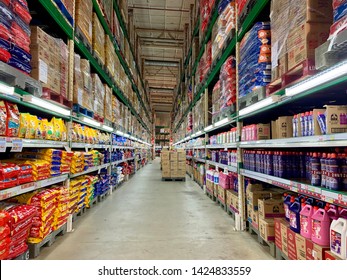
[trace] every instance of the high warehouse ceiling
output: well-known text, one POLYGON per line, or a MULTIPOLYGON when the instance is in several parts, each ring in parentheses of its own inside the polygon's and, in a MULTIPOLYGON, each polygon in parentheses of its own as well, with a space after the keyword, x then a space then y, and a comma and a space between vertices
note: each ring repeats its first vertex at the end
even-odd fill
POLYGON ((183 50, 184 26, 189 22, 190 12, 190 5, 194 3, 194 0, 128 0, 129 10, 133 12, 135 28, 141 47, 141 57, 144 63, 143 75, 145 80, 149 83, 151 101, 155 112, 170 112, 172 109, 172 105, 180 67, 180 61, 182 60, 183 50))

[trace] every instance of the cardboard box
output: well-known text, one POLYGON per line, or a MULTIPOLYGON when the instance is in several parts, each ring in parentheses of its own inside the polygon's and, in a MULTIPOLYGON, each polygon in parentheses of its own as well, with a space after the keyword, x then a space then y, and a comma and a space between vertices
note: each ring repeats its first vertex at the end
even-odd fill
POLYGON ((270 131, 271 125, 269 124, 257 124, 257 140, 264 140, 269 139, 271 138, 271 134, 270 131))
POLYGON ((275 218, 274 220, 274 224, 275 240, 275 244, 279 250, 283 251, 282 246, 282 234, 281 225, 282 223, 286 223, 287 226, 287 221, 284 219, 279 218, 275 218))
POLYGON ((219 198, 221 202, 225 203, 226 201, 226 190, 222 188, 222 187, 218 185, 218 198, 219 198))
POLYGON ((239 202, 238 193, 234 191, 231 190, 231 194, 232 206, 237 210, 239 210, 239 202))
POLYGON ((185 161, 186 159, 186 153, 184 152, 178 152, 178 160, 181 161, 185 161))
POLYGON ((278 69, 279 73, 277 74, 279 74, 279 78, 280 78, 285 74, 288 72, 288 55, 287 53, 285 54, 279 58, 279 65, 278 69))
POLYGON ((162 177, 165 178, 171 178, 171 174, 170 169, 166 170, 162 170, 162 177))
POLYGON ((249 192, 245 195, 247 195, 247 203, 252 209, 257 211, 258 209, 258 200, 261 199, 266 199, 271 198, 271 192, 269 191, 257 191, 253 192, 249 192))
POLYGON ((273 219, 259 219, 259 232, 262 239, 266 241, 275 241, 275 223, 273 219))
POLYGON ((282 251, 287 257, 288 255, 288 235, 289 223, 284 219, 282 219, 281 222, 281 235, 282 251))
POLYGON ((288 69, 290 70, 297 66, 301 63, 308 59, 312 60, 314 63, 315 55, 315 49, 322 44, 326 42, 329 36, 330 28, 331 24, 313 23, 305 23, 292 29, 288 36, 287 42, 288 56, 288 69))
POLYGON ((324 260, 343 260, 340 258, 330 251, 325 251, 324 260))
POLYGON ((264 190, 263 189, 263 185, 260 183, 261 184, 257 184, 249 183, 246 188, 246 195, 251 192, 260 191, 264 190))
POLYGON ((180 160, 178 163, 178 168, 179 170, 183 170, 186 171, 186 162, 184 161, 181 162, 180 160))
POLYGON ((161 165, 162 163, 162 169, 170 169, 171 167, 170 166, 170 162, 168 161, 162 161, 161 165))
POLYGON ((253 214, 253 209, 251 207, 247 207, 247 217, 250 222, 252 222, 253 214))
POLYGON ((79 29, 90 45, 92 45, 92 27, 93 9, 93 5, 92 0, 76 0, 75 13, 75 19, 76 25, 79 29))
POLYGON ((297 233, 296 232, 296 237, 295 235, 296 241, 296 251, 297 259, 300 260, 306 260, 306 238, 301 235, 297 233))
POLYGON ((171 170, 178 170, 178 162, 176 161, 170 161, 170 166, 171 170))
POLYGON ((271 139, 278 139, 277 123, 277 121, 271 121, 271 139))
POLYGON ((346 121, 347 115, 347 106, 330 105, 326 105, 328 106, 325 106, 326 110, 326 116, 327 134, 343 133, 347 132, 347 125, 346 121))
POLYGON ((289 228, 287 228, 287 234, 288 254, 288 258, 291 260, 297 260, 297 256, 296 241, 296 233, 289 228))
POLYGON ((274 218, 281 218, 285 216, 285 214, 283 204, 283 200, 281 199, 259 199, 258 201, 258 205, 259 217, 263 219, 274 218))
POLYGON ((186 174, 186 171, 184 170, 178 170, 178 178, 185 178, 186 174))
POLYGON ((167 151, 162 151, 161 156, 162 161, 169 161, 170 159, 170 153, 167 151))
POLYGON ((259 227, 259 211, 252 210, 252 224, 257 230, 259 227))
POLYGON ((178 161, 178 156, 177 152, 171 152, 170 155, 170 161, 178 161))
POLYGON ((171 178, 178 178, 178 174, 179 174, 177 169, 172 169, 170 170, 171 176, 171 178))
POLYGON ((226 203, 228 207, 233 206, 232 194, 231 190, 227 189, 229 190, 226 190, 226 203))
POLYGON ((309 260, 324 260, 325 252, 330 250, 330 246, 328 247, 323 247, 312 242, 311 240, 307 239, 306 240, 306 259, 309 260))
POLYGON ((281 139, 282 138, 292 138, 293 136, 293 126, 292 121, 293 117, 291 116, 281 116, 283 117, 279 117, 276 122, 277 130, 277 137, 281 139))

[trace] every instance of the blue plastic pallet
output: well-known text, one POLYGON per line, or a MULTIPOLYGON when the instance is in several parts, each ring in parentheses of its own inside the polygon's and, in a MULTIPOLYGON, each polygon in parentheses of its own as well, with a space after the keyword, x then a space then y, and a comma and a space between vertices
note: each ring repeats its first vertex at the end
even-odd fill
POLYGON ((94 112, 83 107, 78 104, 73 104, 73 112, 87 116, 91 118, 95 117, 94 116, 94 112))

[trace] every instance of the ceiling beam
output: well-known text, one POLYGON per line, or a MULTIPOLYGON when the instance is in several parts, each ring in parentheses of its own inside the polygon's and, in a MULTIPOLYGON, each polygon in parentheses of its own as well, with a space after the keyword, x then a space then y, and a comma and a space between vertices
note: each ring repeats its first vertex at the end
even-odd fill
POLYGON ((141 47, 144 48, 150 48, 154 49, 152 48, 159 49, 169 49, 178 50, 183 52, 183 50, 182 46, 178 46, 161 44, 142 44, 141 47))
POLYGON ((138 38, 142 41, 159 42, 166 42, 170 43, 168 42, 177 43, 183 43, 183 39, 176 39, 162 38, 146 37, 140 37, 138 38))

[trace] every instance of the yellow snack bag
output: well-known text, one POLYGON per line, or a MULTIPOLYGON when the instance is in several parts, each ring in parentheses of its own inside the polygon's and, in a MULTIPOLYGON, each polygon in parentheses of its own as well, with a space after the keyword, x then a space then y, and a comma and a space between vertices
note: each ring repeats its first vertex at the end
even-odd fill
POLYGON ((30 114, 28 113, 21 113, 20 116, 20 121, 19 134, 19 138, 26 138, 26 134, 28 129, 29 129, 30 118, 30 114))
POLYGON ((48 129, 48 120, 46 119, 42 119, 41 122, 42 138, 43 139, 47 139, 48 129))
POLYGON ((54 140, 60 141, 62 136, 62 129, 60 120, 62 119, 58 119, 54 117, 53 117, 51 121, 53 123, 54 129, 54 137, 53 135, 54 140))
POLYGON ((54 123, 53 125, 52 121, 47 121, 47 133, 46 140, 55 140, 54 133, 54 123))
POLYGON ((30 114, 28 118, 29 120, 28 127, 26 131, 26 135, 25 138, 30 139, 34 139, 36 134, 36 130, 38 125, 38 120, 36 116, 31 115, 30 114))
POLYGON ((43 136, 43 126, 42 121, 41 119, 37 119, 37 125, 35 133, 35 139, 44 139, 43 136))

